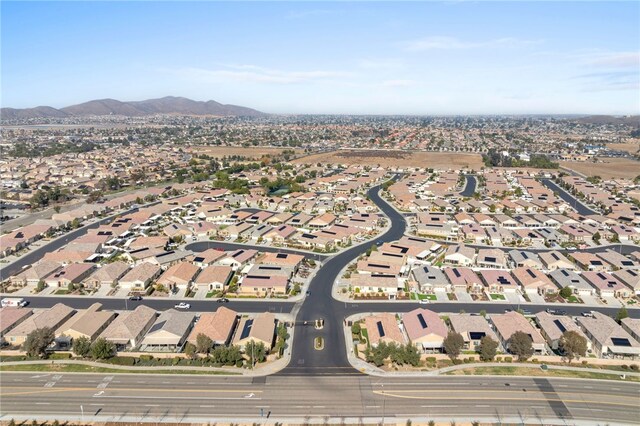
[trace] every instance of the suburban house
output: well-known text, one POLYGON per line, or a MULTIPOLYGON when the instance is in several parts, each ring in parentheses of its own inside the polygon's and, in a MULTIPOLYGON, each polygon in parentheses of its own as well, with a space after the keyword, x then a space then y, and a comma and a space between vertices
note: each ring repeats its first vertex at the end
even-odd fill
POLYGON ((590 350, 591 344, 586 336, 571 317, 562 315, 553 315, 542 310, 535 315, 535 320, 541 334, 545 339, 550 348, 555 351, 559 350, 559 342, 563 335, 567 331, 574 331, 587 339, 588 345, 587 349, 590 350))
POLYGON ((230 342, 236 325, 237 317, 238 316, 236 312, 225 307, 219 307, 216 312, 210 313, 203 313, 196 323, 187 339, 187 341, 195 345, 199 334, 203 334, 211 339, 214 346, 226 345, 230 342))
POLYGON ((529 251, 519 250, 513 250, 509 251, 509 256, 515 267, 527 267, 540 270, 543 269, 543 265, 538 255, 534 253, 529 251))
POLYGON ((364 322, 364 327, 367 331, 369 343, 372 347, 376 347, 380 342, 401 344, 405 344, 405 338, 399 326, 395 315, 388 313, 382 313, 365 317, 364 322))
POLYGON ((549 277, 561 288, 567 287, 572 289, 573 293, 579 296, 589 296, 595 294, 595 288, 590 285, 587 281, 585 281, 581 275, 572 270, 564 269, 556 269, 549 274, 549 277))
POLYGON ((383 294, 391 298, 395 297, 398 291, 400 284, 399 279, 393 276, 373 274, 353 274, 349 280, 351 287, 355 293, 360 293, 364 294, 373 293, 383 294))
POLYGON ((418 308, 407 313, 402 314, 402 323, 411 343, 424 351, 431 352, 441 352, 443 348, 443 342, 448 333, 447 327, 443 320, 434 312, 426 309, 418 308))
POLYGON ((478 250, 478 254, 476 258, 476 266, 483 268, 507 268, 506 258, 502 250, 496 249, 483 248, 478 250))
POLYGON ((560 252, 553 250, 555 251, 543 252, 539 253, 539 257, 546 270, 553 271, 560 269, 572 270, 576 270, 576 266, 566 257, 560 252))
POLYGON ((470 268, 458 267, 451 268, 444 268, 443 270, 454 291, 465 291, 472 294, 482 293, 484 290, 484 285, 478 275, 470 268))
POLYGON ((220 265, 210 265, 201 270, 193 283, 198 287, 205 286, 210 291, 218 290, 219 291, 224 290, 234 273, 234 272, 230 266, 220 265))
POLYGON ((524 333, 531 337, 533 349, 535 354, 541 355, 546 353, 546 344, 545 340, 537 330, 524 316, 516 312, 513 311, 502 314, 497 314, 491 315, 490 320, 493 324, 500 343, 505 350, 509 350, 509 340, 513 334, 519 331, 524 333))
POLYGON ((179 352, 182 348, 192 327, 195 316, 195 314, 187 312, 179 312, 173 309, 169 309, 161 313, 149 330, 141 343, 141 349, 145 351, 179 352))
POLYGON ((621 282, 630 288, 635 295, 640 295, 640 270, 623 269, 616 271, 611 274, 621 282))
POLYGON ((33 310, 28 308, 3 307, 5 308, 0 308, 0 344, 4 344, 4 337, 6 333, 7 333, 24 321, 26 319, 33 314, 33 310))
POLYGON ((241 294, 247 294, 259 296, 266 296, 270 294, 286 294, 287 290, 288 290, 289 280, 286 276, 278 275, 253 275, 249 274, 241 278, 238 289, 241 294))
POLYGON ((480 274, 488 292, 492 293, 516 293, 518 289, 518 285, 512 275, 507 270, 488 269, 486 270, 481 270, 480 274))
POLYGON ((124 275, 119 281, 119 286, 122 288, 136 289, 143 290, 151 284, 160 274, 163 270, 157 265, 146 261, 135 266, 124 275))
POLYGON ((477 350, 483 337, 488 336, 499 344, 499 340, 486 318, 480 315, 456 314, 452 314, 448 317, 453 331, 462 335, 465 343, 465 350, 477 350))
POLYGON ((558 290, 557 286, 543 273, 540 270, 529 267, 518 267, 512 270, 512 275, 521 286, 525 293, 530 294, 538 294, 543 295, 556 293, 558 290))
POLYGON ((129 270, 129 266, 126 262, 117 261, 115 262, 106 264, 94 271, 84 282, 87 287, 94 288, 98 288, 103 285, 106 286, 114 286, 118 284, 118 280, 129 270))
POLYGON ((229 252, 226 257, 222 258, 219 262, 220 264, 225 265, 231 266, 234 271, 239 269, 240 267, 256 258, 258 251, 251 249, 239 249, 232 252, 229 252))
POLYGON ((450 246, 446 251, 444 257, 444 263, 446 264, 458 266, 470 266, 474 263, 475 257, 475 249, 462 245, 458 245, 454 246, 450 246))
POLYGON ((72 263, 65 266, 60 270, 46 277, 44 281, 48 286, 59 287, 66 287, 70 284, 78 284, 91 274, 95 266, 95 265, 88 263, 72 263))
POLYGON ((263 343, 268 351, 272 348, 275 335, 275 330, 277 321, 275 317, 272 313, 266 312, 252 317, 242 317, 233 338, 233 343, 244 348, 246 344, 252 341, 255 343, 263 343))
POLYGON ((193 282, 200 269, 195 264, 184 261, 170 267, 158 278, 157 283, 171 289, 177 288, 182 289, 187 289, 193 282))
POLYGON ((599 357, 630 358, 636 359, 640 354, 640 343, 637 341, 614 320, 610 317, 599 312, 593 312, 592 317, 577 317, 578 323, 591 342, 593 350, 599 357))
POLYGON ((116 345, 116 349, 119 351, 132 348, 136 348, 141 342, 143 337, 155 322, 158 313, 155 310, 144 305, 140 305, 131 311, 124 311, 115 318, 102 333, 100 336, 116 345))
POLYGON ((56 330, 56 342, 69 345, 74 339, 82 337, 86 338, 92 341, 96 339, 116 317, 116 313, 112 311, 102 311, 102 303, 95 303, 85 310, 79 311, 65 323, 56 330))
POLYGON ((227 255, 224 251, 211 248, 204 251, 193 255, 187 258, 186 260, 201 268, 204 268, 213 264, 219 260, 227 256, 227 255))
POLYGON ((10 278, 10 280, 13 286, 23 285, 21 286, 32 285, 34 286, 51 274, 61 269, 60 263, 52 261, 42 260, 36 263, 35 263, 29 268, 10 278))
POLYGON ((631 296, 632 292, 630 288, 629 288, 619 281, 612 275, 606 272, 587 271, 582 273, 582 277, 591 285, 596 288, 596 291, 600 297, 621 297, 626 298, 631 296))
POLYGON ((420 292, 427 293, 431 293, 435 291, 441 291, 450 292, 452 288, 445 274, 441 269, 428 265, 422 265, 415 267, 412 271, 412 275, 418 284, 420 292))
POLYGON ((75 314, 75 310, 61 303, 58 303, 50 308, 30 316, 24 320, 18 325, 6 333, 4 337, 6 342, 13 346, 21 346, 32 331, 48 327, 54 331, 75 314))

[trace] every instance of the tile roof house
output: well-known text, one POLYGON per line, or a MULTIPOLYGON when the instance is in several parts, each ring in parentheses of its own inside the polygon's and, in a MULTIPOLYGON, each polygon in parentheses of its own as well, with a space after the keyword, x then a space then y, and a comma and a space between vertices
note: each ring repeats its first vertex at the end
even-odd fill
POLYGON ((440 269, 430 265, 421 265, 414 268, 411 272, 418 284, 421 292, 426 292, 430 293, 436 291, 444 291, 449 292, 453 289, 447 278, 447 275, 440 269))
POLYGON ((48 286, 57 287, 67 287, 70 283, 76 284, 82 281, 91 274, 94 269, 95 265, 88 263, 71 263, 61 269, 46 277, 44 281, 48 286))
POLYGON ((170 267, 158 278, 157 283, 169 288, 176 288, 185 289, 189 287, 192 283, 200 270, 197 266, 184 260, 183 262, 177 263, 170 267))
POLYGON ((135 266, 126 273, 119 281, 119 286, 122 288, 140 289, 142 290, 149 286, 160 274, 163 270, 158 265, 148 262, 143 262, 135 266))
POLYGON ((198 275, 194 282, 198 287, 205 286, 210 290, 223 290, 230 280, 234 273, 234 272, 230 266, 220 265, 211 265, 204 268, 198 275))
POLYGON ((582 273, 582 277, 590 284, 595 287, 598 294, 602 297, 629 297, 631 294, 631 290, 612 275, 606 272, 587 271, 582 273))
POLYGON ((234 271, 238 269, 243 265, 251 261, 257 256, 258 252, 257 250, 249 249, 239 249, 232 252, 227 253, 227 256, 219 260, 219 264, 228 265, 232 267, 234 271))
POLYGON ((426 309, 418 308, 409 312, 402 314, 402 323, 411 343, 426 351, 441 351, 443 346, 443 342, 448 333, 447 327, 443 320, 434 312, 426 309))
POLYGON ((28 334, 37 329, 48 327, 54 331, 74 314, 75 310, 61 303, 58 303, 50 308, 31 315, 14 328, 5 334, 5 341, 12 346, 21 346, 27 338, 28 334))
POLYGON ((552 271, 559 269, 576 270, 576 266, 566 257, 562 253, 558 251, 554 250, 555 251, 541 252, 539 253, 539 257, 542 263, 547 270, 552 271))
POLYGON ((458 266, 470 266, 474 263, 475 257, 475 249, 462 245, 458 245, 454 246, 450 246, 446 251, 444 258, 444 263, 446 264, 458 266))
POLYGON ((524 316, 516 312, 512 311, 504 314, 497 314, 491 315, 490 320, 494 325, 496 333, 503 348, 509 349, 509 340, 513 334, 519 331, 531 336, 534 353, 539 354, 543 354, 547 351, 545 348, 546 344, 545 340, 531 323, 524 316))
POLYGON ((199 334, 204 334, 212 340, 214 345, 225 345, 230 342, 236 325, 237 317, 237 313, 234 311, 225 307, 219 307, 216 312, 210 313, 203 313, 196 323, 187 339, 187 341, 195 345, 199 334))
POLYGON ((465 291, 472 294, 482 293, 484 290, 484 285, 478 275, 470 268, 458 267, 451 268, 444 268, 443 270, 454 291, 465 291))
POLYGON ((364 328, 366 328, 369 340, 369 344, 374 347, 378 345, 381 342, 401 344, 405 344, 405 338, 399 326, 395 315, 388 313, 382 313, 365 317, 364 322, 364 328))
POLYGON ((37 285, 39 281, 43 280, 48 276, 62 268, 61 267, 60 263, 51 261, 41 260, 36 263, 32 264, 30 268, 24 270, 11 278, 11 283, 14 285, 37 285))
MULTIPOLYGON (((554 315, 544 311, 540 311, 535 316, 535 320, 541 334, 545 339, 552 350, 559 350, 559 342, 563 335, 567 331, 574 331, 586 338, 586 336, 570 316, 554 315)), ((588 349, 590 349, 590 343, 587 338, 588 344, 588 349)))
POLYGON ((499 344, 499 340, 486 318, 480 315, 458 314, 450 314, 449 319, 452 330, 462 335, 465 343, 465 349, 470 350, 477 350, 483 337, 488 336, 499 344))
POLYGON ((251 341, 258 343, 261 342, 266 346, 267 350, 272 350, 275 333, 276 323, 275 317, 272 313, 266 312, 252 317, 242 317, 237 327, 233 339, 233 343, 242 347, 244 347, 251 341))
POLYGON ((179 351, 186 341, 188 335, 191 330, 195 316, 193 313, 185 312, 179 312, 173 309, 170 309, 161 313, 144 337, 141 343, 142 350, 147 351, 179 351))
POLYGON ((632 290, 635 295, 640 295, 640 270, 622 269, 613 273, 613 276, 632 290))
POLYGON ((349 280, 350 284, 354 292, 363 294, 372 293, 383 294, 391 297, 395 297, 401 284, 397 277, 385 275, 371 274, 353 274, 349 280))
POLYGON ((127 263, 120 261, 106 264, 94 271, 89 277, 84 280, 84 284, 89 287, 97 288, 103 285, 108 286, 116 285, 121 277, 129 270, 129 266, 127 263))
POLYGON ((5 307, 0 309, 0 344, 4 343, 4 337, 6 333, 10 331, 17 326, 27 318, 33 314, 33 310, 26 308, 5 307))
POLYGON ((87 309, 77 313, 65 323, 60 326, 56 331, 56 341, 62 336, 70 341, 76 338, 85 337, 92 341, 101 333, 105 330, 108 325, 115 319, 116 315, 114 311, 102 311, 102 304, 98 303, 94 303, 87 309))
POLYGON ((488 291, 492 293, 516 293, 518 289, 518 284, 510 273, 506 270, 489 269, 485 270, 481 270, 480 275, 488 291))
POLYGON ((519 267, 512 270, 511 272, 513 276, 527 294, 539 294, 543 295, 556 293, 558 290, 557 286, 543 273, 540 270, 529 267, 519 267))
POLYGON ((476 263, 479 267, 490 268, 506 268, 507 266, 506 258, 503 251, 498 249, 491 249, 483 248, 478 250, 478 254, 476 258, 476 263))
POLYGON ((121 350, 129 348, 136 348, 140 343, 145 333, 149 330, 156 320, 157 314, 155 310, 144 305, 139 305, 132 311, 125 311, 119 314, 108 326, 102 333, 100 337, 102 337, 116 345, 117 350, 121 350))
POLYGON ((551 272, 548 276, 561 288, 568 287, 572 289, 573 293, 579 295, 591 295, 595 294, 595 288, 590 285, 581 275, 572 270, 562 269, 558 269, 551 272))
POLYGON ((632 336, 610 317, 599 312, 593 312, 593 317, 577 317, 578 323, 592 343, 593 349, 599 357, 609 357, 636 358, 640 356, 640 343, 633 338, 632 336))

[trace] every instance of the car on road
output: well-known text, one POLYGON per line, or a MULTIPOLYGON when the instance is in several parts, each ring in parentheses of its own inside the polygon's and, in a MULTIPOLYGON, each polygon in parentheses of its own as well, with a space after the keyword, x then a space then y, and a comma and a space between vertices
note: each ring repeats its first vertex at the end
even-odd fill
POLYGON ((310 291, 306 291, 306 296, 309 296, 310 295, 310 291))
POLYGON ((430 303, 429 299, 420 299, 419 302, 419 304, 428 304, 430 303))
POLYGON ((191 305, 187 303, 183 302, 180 303, 175 305, 174 308, 179 309, 190 309, 191 305))
POLYGON ((217 298, 217 303, 228 303, 229 301, 229 299, 227 298, 219 298, 218 300, 217 298))
POLYGON ((581 315, 584 317, 593 317, 593 313, 590 311, 586 311, 581 313, 581 315))
POLYGON ((141 301, 143 299, 142 296, 138 295, 134 295, 134 296, 129 297, 129 300, 134 301, 141 301))

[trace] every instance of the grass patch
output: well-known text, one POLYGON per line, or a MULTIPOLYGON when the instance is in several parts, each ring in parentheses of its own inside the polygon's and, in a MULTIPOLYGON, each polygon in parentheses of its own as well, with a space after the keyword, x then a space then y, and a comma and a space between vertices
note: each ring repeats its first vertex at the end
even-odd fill
POLYGON ((0 371, 4 372, 9 371, 25 371, 48 372, 65 372, 69 373, 73 372, 84 373, 127 373, 150 374, 183 374, 206 375, 239 375, 239 373, 232 372, 214 371, 204 370, 200 371, 196 370, 164 370, 156 368, 145 368, 117 369, 106 367, 97 367, 80 364, 35 364, 13 365, 0 365, 0 371))
POLYGON ((54 292, 55 295, 65 295, 69 293, 70 292, 66 289, 59 289, 54 292))
POLYGON ((490 294, 491 299, 494 300, 506 300, 504 295, 500 294, 490 294))
MULTIPOLYGON (((512 375, 531 376, 577 378, 592 379, 622 380, 618 374, 599 373, 586 371, 554 370, 550 369, 545 371, 539 368, 531 367, 499 366, 501 367, 479 367, 467 368, 450 372, 444 373, 446 375, 499 375, 514 376, 512 375)), ((640 377, 632 376, 627 376, 625 381, 640 382, 640 377)))
POLYGON ((436 295, 432 294, 431 294, 411 293, 411 300, 425 300, 436 301, 437 299, 436 295))
POLYGON ((370 343, 367 329, 363 327, 362 329, 361 327, 361 334, 362 336, 366 341, 367 346, 370 347, 370 343))
POLYGON ((582 303, 582 302, 579 298, 574 295, 571 295, 571 296, 565 299, 568 303, 582 303))

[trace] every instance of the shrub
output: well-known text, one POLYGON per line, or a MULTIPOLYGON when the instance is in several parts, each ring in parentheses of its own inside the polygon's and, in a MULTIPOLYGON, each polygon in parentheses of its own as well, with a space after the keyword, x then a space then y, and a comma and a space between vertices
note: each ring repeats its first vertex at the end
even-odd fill
POLYGON ((52 353, 54 354, 50 354, 48 358, 54 360, 61 360, 68 359, 72 358, 72 354, 68 353, 52 353))
POLYGON ((582 365, 587 365, 588 363, 588 361, 587 360, 583 360, 582 363, 582 365))
POLYGON ((504 360, 504 362, 508 362, 508 363, 512 362, 512 357, 505 357, 504 360))
POLYGON ((119 365, 128 366, 132 366, 135 364, 136 358, 132 357, 124 356, 116 356, 109 359, 108 362, 112 364, 119 365))
POLYGON ((639 370, 639 366, 636 364, 631 364, 630 366, 631 370, 637 371, 639 370))
POLYGON ((140 355, 140 360, 143 361, 152 361, 154 359, 153 355, 140 355))

